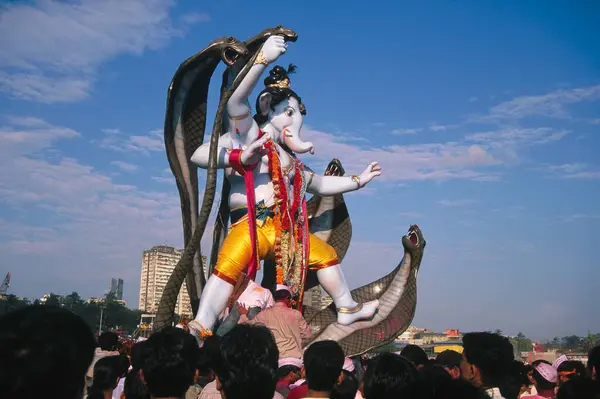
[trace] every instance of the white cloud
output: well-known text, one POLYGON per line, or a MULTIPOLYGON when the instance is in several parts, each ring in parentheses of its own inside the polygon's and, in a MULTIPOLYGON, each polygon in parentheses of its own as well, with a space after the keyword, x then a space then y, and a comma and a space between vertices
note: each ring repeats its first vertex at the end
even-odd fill
POLYGON ((448 207, 458 207, 476 204, 477 202, 478 201, 467 199, 464 199, 460 200, 442 200, 438 201, 438 204, 448 207))
POLYGON ((600 179, 600 169, 594 167, 590 165, 583 163, 571 163, 573 164, 552 165, 548 166, 547 170, 554 176, 566 179, 579 180, 591 180, 600 179))
POLYGON ((181 17, 182 21, 188 24, 203 23, 210 22, 211 20, 210 15, 206 13, 189 13, 181 17))
POLYGON ((500 129, 466 135, 466 140, 488 145, 495 148, 516 147, 523 147, 546 144, 560 140, 566 136, 570 132, 565 130, 558 130, 546 127, 534 128, 508 127, 500 129))
POLYGON ((395 135, 407 135, 416 134, 423 130, 419 128, 412 128, 404 129, 398 128, 400 129, 393 129, 391 133, 395 135))
POLYGON ((118 129, 103 129, 102 132, 105 136, 98 144, 103 148, 109 149, 120 152, 136 152, 148 155, 151 152, 164 151, 164 140, 161 128, 150 131, 145 135, 136 135, 130 136, 122 132, 118 129))
MULTIPOLYGON (((0 219, 0 248, 5 262, 11 265, 16 288, 21 280, 19 291, 26 295, 43 292, 66 292, 74 287, 84 295, 99 295, 98 287, 103 287, 110 276, 118 276, 125 279, 128 293, 134 293, 139 280, 140 255, 142 251, 152 246, 164 243, 178 247, 182 246, 182 234, 180 200, 175 186, 157 191, 146 190, 125 181, 116 181, 127 176, 114 177, 86 163, 61 155, 56 146, 60 141, 79 139, 81 134, 69 128, 51 125, 40 119, 22 117, 9 119, 9 125, 0 128, 0 168, 11 173, 0 173, 0 202, 5 220, 0 219)), ((203 248, 209 248, 211 220, 203 241, 203 248)), ((132 169, 132 165, 116 161, 112 163, 123 169, 132 169)), ((166 168, 166 160, 162 153, 159 160, 166 168)))
POLYGON ((173 0, 75 0, 69 1, 39 0, 31 3, 7 4, 0 7, 0 69, 0 89, 13 97, 48 103, 80 100, 88 95, 98 69, 104 63, 122 54, 141 55, 144 51, 162 48, 173 36, 183 36, 189 24, 209 21, 208 15, 199 13, 191 14, 184 18, 183 23, 175 27, 168 13, 174 4, 173 0))
POLYGON ((489 114, 483 117, 477 117, 473 120, 494 120, 511 119, 515 120, 533 116, 539 116, 562 119, 571 117, 566 108, 567 105, 585 101, 591 101, 600 99, 600 85, 583 87, 572 89, 563 89, 540 95, 521 96, 494 106, 489 110, 489 114))
POLYGON ((305 155, 302 159, 313 168, 323 167, 333 158, 340 158, 348 174, 361 172, 369 162, 378 161, 383 169, 383 173, 376 181, 438 180, 465 179, 480 181, 498 181, 502 173, 496 168, 519 161, 519 151, 527 147, 548 144, 563 138, 568 132, 555 130, 548 128, 531 129, 517 128, 506 128, 493 131, 489 131, 467 135, 463 141, 453 141, 438 143, 406 145, 396 145, 377 147, 349 143, 341 138, 344 134, 334 135, 308 128, 303 134, 306 139, 312 141, 315 146, 315 156, 305 155))
POLYGON ((437 132, 445 131, 451 129, 456 128, 458 125, 445 124, 447 125, 434 123, 432 124, 430 124, 428 128, 432 131, 437 132))
POLYGON ((133 164, 121 161, 112 161, 111 164, 114 165, 124 172, 135 172, 138 168, 138 166, 133 164))

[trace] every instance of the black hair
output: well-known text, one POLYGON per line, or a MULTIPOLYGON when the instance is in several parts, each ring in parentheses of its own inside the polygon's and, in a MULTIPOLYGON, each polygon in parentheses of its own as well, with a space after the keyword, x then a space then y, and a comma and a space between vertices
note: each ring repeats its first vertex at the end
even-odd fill
POLYGON ((569 380, 577 378, 581 378, 586 376, 586 367, 582 362, 573 360, 568 360, 563 362, 558 366, 557 371, 558 373, 565 372, 572 372, 572 374, 568 375, 567 378, 569 380))
POLYGON ((584 378, 566 381, 559 389, 556 398, 557 399, 600 399, 600 381, 584 378))
POLYGON ((196 368, 199 372, 201 377, 206 377, 210 375, 217 365, 219 360, 220 354, 220 341, 218 336, 214 335, 205 339, 202 347, 200 350, 199 356, 196 363, 196 368))
POLYGON ((150 395, 148 391, 147 387, 143 381, 140 376, 139 369, 133 368, 129 373, 125 379, 123 392, 126 399, 150 399, 150 395))
POLYGON ((556 382, 551 382, 547 380, 534 368, 533 371, 532 376, 536 384, 536 388, 539 390, 548 390, 552 389, 556 386, 556 382))
POLYGON ((430 363, 419 371, 421 380, 425 381, 428 385, 438 385, 443 382, 450 380, 452 380, 452 377, 443 365, 439 364, 430 363))
POLYGON ((92 361, 96 344, 92 331, 82 318, 63 308, 40 305, 26 307, 4 315, 0 319, 0 391, 3 399, 28 399, 39 398, 41 388, 44 396, 73 399, 81 396, 84 388, 84 377, 92 361))
POLYGON ((395 399, 404 395, 409 387, 420 379, 419 373, 414 364, 408 359, 400 355, 392 353, 385 353, 377 356, 368 363, 364 378, 364 393, 365 399, 395 399))
POLYGON ((293 365, 287 365, 279 367, 277 374, 277 379, 281 379, 293 372, 298 373, 302 370, 298 367, 293 365))
POLYGON ((168 327, 151 335, 146 342, 143 352, 144 356, 142 366, 143 376, 149 392, 153 397, 178 397, 183 396, 193 382, 195 370, 195 365, 199 349, 195 338, 181 329, 174 327, 168 327))
POLYGON ((273 295, 274 302, 275 301, 281 301, 292 298, 291 297, 291 295, 289 291, 285 290, 277 290, 273 295))
POLYGON ((428 357, 424 350, 420 346, 410 344, 406 346, 401 350, 400 355, 408 359, 414 363, 417 367, 426 365, 429 361, 428 357))
POLYGON ((303 361, 306 377, 307 384, 309 389, 320 392, 331 392, 336 384, 339 377, 340 377, 345 359, 343 351, 341 347, 337 342, 330 340, 322 340, 314 343, 308 347, 303 356, 303 361))
POLYGON ((103 332, 98 338, 98 345, 102 350, 109 351, 113 351, 118 349, 119 340, 117 334, 113 332, 103 332))
POLYGON ((591 349, 588 354, 588 359, 587 366, 590 376, 592 375, 594 369, 595 369, 597 376, 598 379, 600 379, 600 345, 598 345, 591 349))
POLYGON ((277 65, 270 70, 269 76, 264 79, 264 85, 266 86, 259 94, 256 100, 256 113, 254 118, 258 125, 266 123, 268 119, 268 115, 262 115, 260 111, 260 99, 263 94, 268 93, 273 97, 270 106, 272 110, 279 104, 290 97, 294 97, 300 105, 300 111, 302 115, 306 115, 306 110, 299 95, 289 87, 275 87, 271 85, 283 82, 287 79, 289 81, 289 75, 295 72, 297 68, 294 64, 290 64, 287 70, 281 66, 277 65))
POLYGON ((144 359, 144 352, 147 346, 147 341, 140 341, 133 345, 131 349, 131 364, 134 369, 141 369, 144 359))
POLYGON ((124 374, 123 363, 121 356, 108 356, 100 359, 95 363, 93 373, 93 380, 92 385, 88 388, 87 395, 88 399, 104 399, 104 391, 111 390, 111 391, 115 389, 118 383, 118 379, 124 376, 126 369, 124 374))
POLYGON ((342 382, 340 384, 336 384, 330 396, 331 399, 355 399, 359 386, 358 381, 354 374, 346 370, 342 370, 343 376, 342 382))
POLYGON ((435 399, 454 399, 458 398, 463 399, 490 399, 490 396, 466 380, 459 379, 455 380, 451 379, 449 380, 439 381, 437 385, 428 384, 426 381, 420 381, 409 386, 408 386, 402 398, 435 399))
POLYGON ((468 333, 463 336, 463 354, 466 360, 471 364, 475 365, 480 371, 482 382, 485 387, 498 387, 504 380, 504 375, 506 370, 511 364, 514 359, 513 347, 508 338, 501 336, 502 335, 486 332, 476 332, 474 333, 468 333))
POLYGON ((222 385, 223 392, 228 399, 241 399, 245 398, 262 399, 272 399, 276 388, 279 352, 272 333, 269 329, 261 325, 238 324, 220 340, 220 357, 214 370, 222 385))
POLYGON ((522 362, 515 360, 512 361, 505 371, 504 380, 499 385, 500 392, 505 399, 517 399, 523 386, 529 386, 531 383, 528 377, 528 369, 522 362))
POLYGON ((450 369, 459 368, 462 357, 461 354, 453 350, 445 350, 437 355, 436 360, 437 363, 450 369))

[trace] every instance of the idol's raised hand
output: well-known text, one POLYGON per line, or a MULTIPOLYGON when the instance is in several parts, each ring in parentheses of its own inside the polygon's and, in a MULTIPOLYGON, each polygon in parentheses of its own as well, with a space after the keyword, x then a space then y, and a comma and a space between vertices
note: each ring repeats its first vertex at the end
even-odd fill
POLYGON ((272 63, 276 61, 279 57, 281 55, 285 53, 287 49, 287 45, 283 36, 276 35, 278 36, 271 36, 266 40, 261 49, 262 54, 265 59, 268 63, 272 63))

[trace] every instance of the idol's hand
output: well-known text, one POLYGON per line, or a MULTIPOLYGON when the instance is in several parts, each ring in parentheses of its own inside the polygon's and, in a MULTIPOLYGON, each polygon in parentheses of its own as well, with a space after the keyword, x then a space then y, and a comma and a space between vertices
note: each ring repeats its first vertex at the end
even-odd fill
POLYGON ((264 144, 270 139, 270 135, 266 132, 261 138, 256 140, 249 145, 246 149, 241 152, 240 159, 242 165, 246 166, 253 165, 259 161, 263 156, 267 154, 267 150, 264 148, 264 144))
POLYGON ((283 36, 275 35, 277 36, 271 36, 266 40, 261 49, 263 56, 267 62, 272 63, 276 61, 279 57, 281 55, 285 53, 287 49, 287 45, 283 36))
POLYGON ((359 177, 359 187, 362 188, 377 176, 380 176, 382 172, 382 168, 378 164, 377 162, 371 162, 365 170, 359 177))

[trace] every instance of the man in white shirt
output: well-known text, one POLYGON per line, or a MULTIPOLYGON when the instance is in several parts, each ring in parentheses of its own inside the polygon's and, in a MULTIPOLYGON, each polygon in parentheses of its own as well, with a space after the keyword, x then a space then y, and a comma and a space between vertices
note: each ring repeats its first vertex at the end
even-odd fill
POLYGON ((234 292, 230 298, 228 305, 221 315, 223 321, 217 330, 216 335, 222 337, 236 325, 240 319, 240 315, 236 304, 240 304, 245 308, 249 310, 246 317, 251 320, 260 312, 274 306, 275 303, 271 292, 249 278, 246 274, 242 273, 239 280, 234 288, 234 292))

